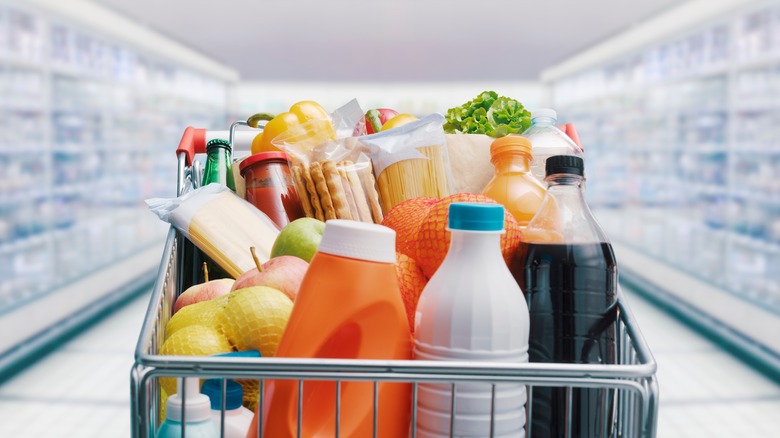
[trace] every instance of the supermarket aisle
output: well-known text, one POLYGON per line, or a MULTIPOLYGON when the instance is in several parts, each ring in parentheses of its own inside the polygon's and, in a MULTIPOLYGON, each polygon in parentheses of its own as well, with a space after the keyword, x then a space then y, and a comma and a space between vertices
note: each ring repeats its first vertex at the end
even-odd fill
POLYGON ((703 337, 631 291, 624 289, 631 307, 658 363, 658 376, 660 387, 660 410, 658 428, 658 438, 721 437, 766 437, 777 436, 780 425, 780 385, 765 377, 703 337))
POLYGON ((148 301, 148 294, 144 293, 121 309, 50 354, 0 387, 0 437, 30 438, 43 436, 84 437, 130 437, 130 415, 129 411, 130 383, 129 377, 132 364, 135 345, 148 301))
MULTIPOLYGON (((113 315, 76 338, 0 387, 0 437, 28 438, 41 436, 126 437, 130 436, 129 413, 129 371, 133 361, 133 352, 148 297, 144 294, 113 315)), ((749 436, 754 437, 775 436, 780 427, 780 386, 758 373, 627 289, 629 302, 659 364, 658 375, 661 387, 661 405, 658 432, 658 438, 717 437, 749 436)))

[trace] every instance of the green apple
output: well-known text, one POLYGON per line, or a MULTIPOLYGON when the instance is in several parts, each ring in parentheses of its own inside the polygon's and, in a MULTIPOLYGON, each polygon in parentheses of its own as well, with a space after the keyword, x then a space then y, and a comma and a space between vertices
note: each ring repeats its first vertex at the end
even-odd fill
POLYGON ((325 226, 325 223, 314 218, 298 218, 285 226, 276 239, 271 250, 271 258, 286 255, 296 256, 310 263, 321 241, 325 226))

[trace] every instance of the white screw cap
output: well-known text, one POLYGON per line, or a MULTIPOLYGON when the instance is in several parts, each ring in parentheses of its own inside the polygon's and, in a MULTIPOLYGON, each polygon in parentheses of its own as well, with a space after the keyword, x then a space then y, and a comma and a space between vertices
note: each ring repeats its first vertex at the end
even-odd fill
POLYGON ((334 219, 327 221, 321 242, 318 248, 318 252, 356 259, 378 262, 389 263, 395 263, 395 243, 396 235, 395 231, 385 226, 357 221, 334 219))

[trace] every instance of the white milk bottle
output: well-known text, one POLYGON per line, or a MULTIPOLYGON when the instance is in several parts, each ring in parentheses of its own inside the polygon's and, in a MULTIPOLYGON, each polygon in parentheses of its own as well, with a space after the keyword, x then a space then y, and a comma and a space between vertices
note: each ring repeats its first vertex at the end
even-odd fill
MULTIPOLYGON (((451 233, 451 243, 446 257, 423 291, 416 310, 414 351, 416 360, 467 361, 486 361, 515 363, 528 361, 529 313, 522 291, 513 278, 502 256, 500 242, 504 227, 504 209, 501 205, 473 203, 452 203, 449 210, 448 229, 451 233)), ((451 425, 452 384, 419 384, 417 411, 417 436, 422 438, 435 437, 490 437, 491 425, 491 383, 459 383, 455 385, 455 418, 451 425)), ((526 392, 525 384, 496 384, 495 394, 493 431, 495 437, 524 437, 526 392)))

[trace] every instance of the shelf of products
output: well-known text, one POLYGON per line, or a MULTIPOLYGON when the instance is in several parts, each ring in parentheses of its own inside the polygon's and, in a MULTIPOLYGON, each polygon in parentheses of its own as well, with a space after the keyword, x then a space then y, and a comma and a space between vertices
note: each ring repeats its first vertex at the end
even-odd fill
POLYGON ((780 5, 767 1, 671 38, 552 82, 554 104, 565 122, 575 122, 586 147, 588 174, 597 176, 588 181, 587 196, 612 237, 705 280, 762 308, 780 314, 780 180, 780 42, 780 5))
POLYGON ((141 202, 144 198, 174 195, 176 172, 173 151, 185 126, 225 127, 228 83, 136 49, 130 41, 114 41, 29 8, 0 4, 0 147, 4 173, 0 186, 0 294, 0 315, 164 240, 165 229, 141 202))

